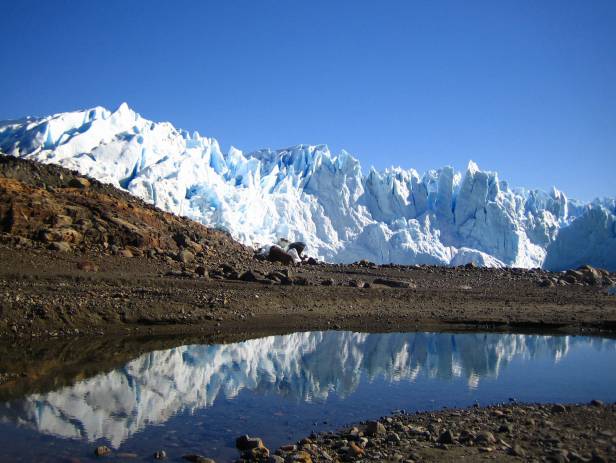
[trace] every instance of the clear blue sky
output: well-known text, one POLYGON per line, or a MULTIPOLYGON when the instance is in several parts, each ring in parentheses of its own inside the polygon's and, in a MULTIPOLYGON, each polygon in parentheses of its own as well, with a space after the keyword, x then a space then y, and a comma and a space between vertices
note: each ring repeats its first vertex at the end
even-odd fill
POLYGON ((161 120, 217 138, 226 149, 230 144, 246 151, 264 147, 278 148, 300 143, 327 143, 335 152, 343 147, 360 158, 364 168, 397 165, 424 170, 449 164, 462 169, 472 157, 483 169, 496 170, 513 185, 548 188, 555 184, 573 197, 616 196, 616 0, 358 1, 179 1, 123 1, 0 0, 0 62, 0 119, 53 113, 98 105, 114 108, 124 101, 147 118, 161 120))

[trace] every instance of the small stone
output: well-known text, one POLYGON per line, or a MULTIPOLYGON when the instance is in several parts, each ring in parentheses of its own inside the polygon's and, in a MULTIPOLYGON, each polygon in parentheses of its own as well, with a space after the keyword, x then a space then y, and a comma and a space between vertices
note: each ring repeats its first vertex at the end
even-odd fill
POLYGON ((108 447, 104 445, 101 445, 96 448, 94 452, 96 456, 100 457, 107 456, 111 454, 111 449, 108 447))
POLYGON ((494 436, 491 432, 485 431, 483 431, 478 434, 475 439, 476 442, 482 444, 492 444, 496 442, 496 440, 494 436))
POLYGON ((251 270, 248 270, 239 275, 239 280, 247 282, 255 282, 259 280, 260 279, 259 277, 256 273, 251 270))
POLYGON ((236 442, 236 446, 240 451, 244 451, 253 449, 258 448, 263 448, 265 447, 261 439, 257 437, 250 437, 247 435, 237 437, 236 442))
POLYGON ((551 412, 554 413, 562 413, 566 412, 566 408, 564 405, 558 404, 554 404, 551 409, 551 412))
POLYGON ((185 264, 192 263, 195 259, 195 255, 190 251, 186 249, 183 249, 177 254, 176 259, 180 262, 181 262, 185 264))
POLYGON ((365 455, 365 450, 363 449, 353 442, 352 441, 349 445, 349 454, 354 457, 361 457, 365 455))
POLYGON ((324 286, 332 286, 336 283, 335 282, 333 278, 329 278, 321 281, 321 285, 324 286))
POLYGON ((198 266, 195 268, 195 272, 198 276, 203 277, 208 277, 208 273, 207 269, 203 266, 198 266))
POLYGON ((99 268, 96 264, 90 261, 85 260, 83 261, 78 262, 77 267, 79 269, 86 272, 97 272, 99 268))
POLYGON ((128 258, 132 258, 133 257, 133 253, 128 249, 124 248, 118 251, 118 255, 122 257, 128 258))
POLYGON ((513 426, 509 423, 505 423, 501 425, 498 430, 499 433, 512 433, 513 431, 513 426))
POLYGON ((69 252, 73 249, 69 243, 62 241, 58 241, 60 242, 53 242, 49 245, 49 249, 54 251, 61 252, 69 252))
POLYGON ((215 463, 214 459, 207 458, 201 455, 195 454, 187 454, 189 455, 184 455, 182 458, 193 463, 215 463))
POLYGON ((509 450, 510 454, 517 457, 524 458, 526 455, 526 451, 518 444, 514 444, 509 450))
POLYGON ((438 443, 443 444, 453 444, 454 442, 454 437, 451 431, 449 430, 445 430, 439 437, 437 441, 438 443))
POLYGON ((86 189, 90 187, 91 183, 89 180, 83 177, 73 177, 69 182, 69 186, 75 188, 86 189))

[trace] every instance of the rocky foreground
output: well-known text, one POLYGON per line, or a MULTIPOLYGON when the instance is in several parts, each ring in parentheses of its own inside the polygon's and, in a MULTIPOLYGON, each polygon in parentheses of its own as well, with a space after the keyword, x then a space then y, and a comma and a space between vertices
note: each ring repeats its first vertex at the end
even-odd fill
MULTIPOLYGON (((346 461, 421 462, 488 461, 604 462, 616 461, 616 404, 604 404, 600 401, 594 401, 587 405, 530 405, 513 403, 482 408, 457 409, 408 414, 403 411, 377 421, 369 421, 335 432, 312 435, 294 444, 283 446, 271 454, 260 439, 246 436, 237 439, 237 445, 243 455, 239 462, 265 461, 273 463, 298 462, 304 463, 346 461)), ((190 461, 208 461, 195 455, 188 456, 190 461)))

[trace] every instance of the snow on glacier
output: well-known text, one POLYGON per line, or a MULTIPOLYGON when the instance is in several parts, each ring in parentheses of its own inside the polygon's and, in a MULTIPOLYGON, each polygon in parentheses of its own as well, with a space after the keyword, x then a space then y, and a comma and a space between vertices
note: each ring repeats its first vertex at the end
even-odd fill
MULTIPOLYGON (((538 190, 512 189, 493 172, 482 171, 471 161, 463 175, 447 167, 420 175, 413 169, 392 168, 381 172, 372 169, 364 176, 358 160, 345 151, 334 156, 325 145, 300 145, 276 151, 267 149, 246 154, 233 147, 225 154, 215 139, 177 129, 169 123, 156 123, 143 118, 124 103, 114 113, 101 107, 38 118, 28 118, 0 123, 0 151, 7 154, 61 165, 124 189, 165 210, 214 226, 226 229, 239 241, 256 247, 273 243, 281 238, 306 241, 308 253, 329 261, 346 262, 367 259, 380 263, 460 265, 469 262, 489 266, 539 267, 545 262, 548 248, 559 254, 547 260, 560 267, 577 254, 571 239, 559 241, 559 230, 570 225, 578 217, 592 215, 597 208, 612 217, 615 211, 602 204, 579 205, 554 188, 549 194, 538 190)), ((614 230, 609 224, 588 219, 588 227, 605 227, 597 236, 596 249, 602 248, 604 239, 614 239, 614 230)), ((583 255, 589 261, 602 256, 591 249, 583 255)), ((601 261, 608 267, 616 267, 612 252, 608 262, 601 261)))

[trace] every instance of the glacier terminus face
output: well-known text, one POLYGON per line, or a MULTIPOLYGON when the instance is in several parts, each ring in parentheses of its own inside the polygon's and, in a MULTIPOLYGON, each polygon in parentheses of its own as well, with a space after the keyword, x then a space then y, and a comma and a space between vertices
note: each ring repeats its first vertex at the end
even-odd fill
POLYGON ((114 113, 101 107, 37 118, 0 122, 0 151, 5 154, 61 165, 124 189, 164 210, 187 217, 207 225, 227 229, 239 242, 256 247, 275 243, 281 238, 308 243, 307 253, 331 262, 347 263, 363 259, 381 263, 459 265, 470 262, 484 266, 546 267, 557 270, 584 263, 616 270, 616 201, 612 199, 595 200, 592 204, 581 204, 555 189, 548 193, 537 190, 513 189, 495 173, 483 171, 471 161, 463 174, 446 167, 420 175, 413 169, 392 168, 380 172, 372 169, 365 175, 358 160, 344 151, 334 156, 325 145, 301 145, 274 151, 267 149, 249 153, 232 148, 224 154, 215 139, 177 129, 170 124, 148 121, 123 103, 114 113))

